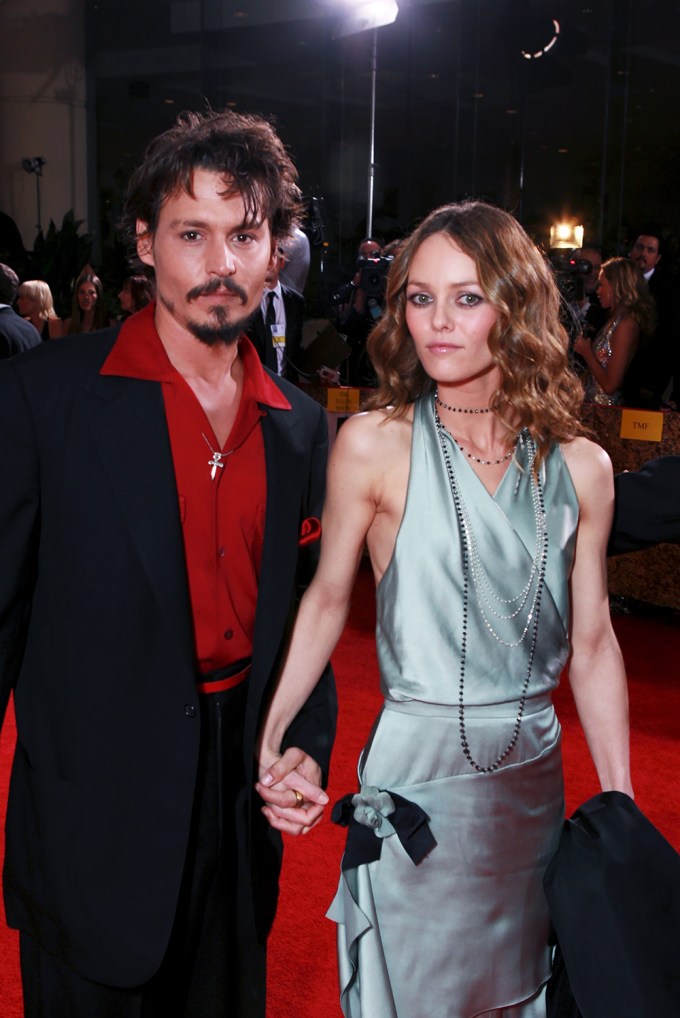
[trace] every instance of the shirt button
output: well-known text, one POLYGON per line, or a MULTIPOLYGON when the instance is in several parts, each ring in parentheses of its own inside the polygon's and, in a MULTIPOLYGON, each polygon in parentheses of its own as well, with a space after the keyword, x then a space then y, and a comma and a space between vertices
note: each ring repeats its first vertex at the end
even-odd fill
POLYGON ((233 630, 229 629, 224 632, 224 636, 225 640, 231 640, 233 637, 233 630))
POLYGON ((225 556, 225 548, 221 546, 218 550, 218 554, 221 559, 225 556))
POLYGON ((194 718, 196 715, 196 706, 189 704, 184 705, 184 713, 187 718, 194 718))

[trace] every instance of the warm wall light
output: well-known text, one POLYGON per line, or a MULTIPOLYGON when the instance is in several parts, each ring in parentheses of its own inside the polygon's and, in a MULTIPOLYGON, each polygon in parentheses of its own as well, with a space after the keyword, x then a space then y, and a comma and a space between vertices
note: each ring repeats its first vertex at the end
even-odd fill
POLYGON ((550 248, 572 249, 581 247, 583 243, 584 229, 583 225, 577 225, 572 222, 563 221, 553 224, 550 228, 550 248))

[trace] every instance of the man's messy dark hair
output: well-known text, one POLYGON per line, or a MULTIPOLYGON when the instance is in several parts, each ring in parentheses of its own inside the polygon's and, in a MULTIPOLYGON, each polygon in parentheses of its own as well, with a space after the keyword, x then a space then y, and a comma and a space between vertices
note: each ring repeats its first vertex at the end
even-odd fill
POLYGON ((168 198, 182 191, 193 196, 192 179, 195 170, 206 170, 220 175, 224 181, 224 197, 241 194, 246 210, 246 226, 268 221, 273 239, 283 238, 295 227, 302 212, 301 194, 297 182, 297 172, 281 140, 270 123, 260 117, 227 111, 185 112, 178 116, 174 126, 154 139, 148 146, 141 164, 134 172, 129 183, 120 229, 133 247, 137 239, 137 221, 146 224, 146 233, 153 235, 157 226, 161 208, 168 198))

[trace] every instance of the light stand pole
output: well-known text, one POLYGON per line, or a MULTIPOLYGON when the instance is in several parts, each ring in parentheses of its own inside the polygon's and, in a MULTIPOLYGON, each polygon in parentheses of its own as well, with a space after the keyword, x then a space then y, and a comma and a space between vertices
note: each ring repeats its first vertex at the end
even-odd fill
MULTIPOLYGON (((345 12, 333 37, 340 38, 372 30, 371 84, 369 158, 368 165, 368 195, 366 225, 366 236, 372 236, 373 220, 375 171, 376 100, 378 27, 391 24, 396 20, 398 13, 397 0, 350 0, 350 6, 345 12)), ((324 4, 328 2, 335 4, 339 0, 319 0, 324 4)))
POLYGON ((367 216, 366 236, 371 237, 373 233, 373 216, 375 172, 375 142, 376 108, 377 57, 378 31, 377 26, 373 31, 371 70, 371 89, 370 122, 369 158, 368 171, 368 193, 367 216))

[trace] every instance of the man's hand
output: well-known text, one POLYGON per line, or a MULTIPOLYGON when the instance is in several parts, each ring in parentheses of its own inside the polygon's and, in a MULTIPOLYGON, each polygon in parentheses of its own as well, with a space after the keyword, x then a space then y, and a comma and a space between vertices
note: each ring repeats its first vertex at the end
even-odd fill
POLYGON ((272 827, 284 832, 297 835, 306 833, 317 824, 328 801, 328 797, 321 787, 321 769, 311 757, 298 748, 289 748, 280 757, 270 764, 260 766, 260 779, 255 788, 266 804, 262 811, 272 827))

